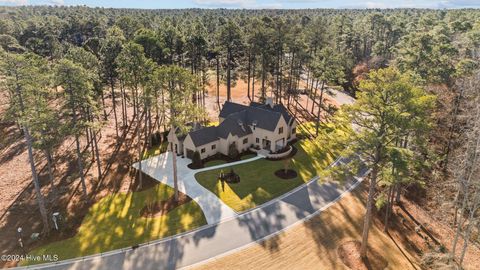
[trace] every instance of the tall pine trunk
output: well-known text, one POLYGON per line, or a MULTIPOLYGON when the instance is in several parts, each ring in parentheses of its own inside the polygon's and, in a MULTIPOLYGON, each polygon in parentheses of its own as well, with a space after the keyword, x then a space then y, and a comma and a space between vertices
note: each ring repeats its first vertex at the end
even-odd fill
POLYGON ((251 57, 249 52, 248 60, 247 77, 247 96, 250 101, 252 101, 251 97, 250 96, 250 89, 251 73, 251 57))
POLYGON ((139 183, 137 189, 140 190, 143 184, 142 173, 142 156, 141 137, 141 123, 140 114, 137 110, 136 118, 138 127, 137 125, 137 141, 138 139, 137 146, 139 164, 138 175, 139 183))
POLYGON ((374 201, 374 197, 376 189, 377 176, 378 172, 378 163, 380 159, 380 150, 378 146, 377 148, 375 158, 371 174, 370 183, 367 202, 362 235, 362 239, 360 251, 361 258, 367 258, 368 239, 370 226, 371 226, 372 212, 374 201))
POLYGON ((110 82, 111 87, 112 103, 113 110, 115 123, 116 135, 117 141, 118 143, 119 133, 118 122, 116 108, 115 92, 114 89, 114 82, 112 79, 110 82))
POLYGON ((316 136, 318 136, 319 132, 320 122, 320 118, 322 103, 324 91, 325 82, 322 82, 320 98, 318 106, 318 109, 316 123, 316 136))
POLYGON ((227 101, 231 101, 231 54, 230 49, 229 47, 227 54, 227 101))
MULTIPOLYGON (((43 225, 43 232, 46 233, 49 231, 49 227, 47 211, 45 205, 44 198, 42 194, 37 172, 36 170, 35 163, 33 155, 32 139, 28 129, 26 125, 23 125, 23 132, 27 145, 29 160, 35 192, 36 194, 36 198, 41 216, 43 225)), ((16 90, 18 96, 20 108, 22 112, 25 112, 25 108, 23 103, 23 99, 20 90, 19 85, 16 90)))
POLYGON ((256 63, 254 58, 253 62, 252 67, 253 65, 252 76, 253 74, 252 79, 252 102, 256 101, 255 100, 255 76, 256 78, 255 69, 255 65, 256 63))
MULTIPOLYGON (((174 181, 174 197, 175 201, 178 201, 179 196, 178 185, 177 165, 176 154, 177 156, 177 154, 173 146, 173 142, 171 145, 172 157, 172 162, 174 181)), ((174 126, 171 126, 172 130, 174 130, 174 126)))
POLYGON ((265 87, 266 73, 265 68, 266 70, 265 56, 262 55, 262 82, 261 94, 262 102, 265 102, 266 98, 266 91, 265 87))
POLYGON ((217 102, 217 106, 220 108, 219 90, 220 84, 220 73, 219 75, 220 69, 219 65, 220 66, 218 55, 217 54, 216 61, 216 88, 217 102))
MULTIPOLYGON (((83 159, 80 147, 79 135, 79 131, 75 130, 75 139, 77 158, 77 164, 83 192, 84 199, 88 201, 88 194, 85 179, 83 163, 83 159)), ((68 91, 70 96, 70 104, 72 112, 72 117, 74 129, 78 129, 77 128, 77 115, 75 103, 73 95, 71 88, 70 87, 68 91)))
POLYGON ((54 201, 55 200, 56 200, 58 193, 54 182, 53 165, 53 160, 50 149, 45 149, 44 152, 47 162, 47 167, 49 176, 49 180, 51 187, 54 201))

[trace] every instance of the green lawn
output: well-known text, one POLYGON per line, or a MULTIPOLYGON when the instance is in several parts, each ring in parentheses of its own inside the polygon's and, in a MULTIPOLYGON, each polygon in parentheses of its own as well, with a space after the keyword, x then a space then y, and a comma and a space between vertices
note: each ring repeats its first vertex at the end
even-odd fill
POLYGON ((212 160, 205 163, 204 162, 204 167, 210 167, 220 165, 227 163, 225 160, 217 159, 219 160, 212 160))
MULTIPOLYGON (((218 177, 221 171, 220 169, 202 172, 195 175, 196 179, 200 184, 214 193, 223 201, 233 209, 240 212, 250 209, 268 201, 306 182, 323 171, 327 166, 333 162, 339 151, 338 147, 330 144, 332 136, 339 136, 340 132, 328 125, 323 125, 321 134, 315 141, 305 140, 296 143, 295 145, 298 150, 295 156, 291 159, 290 168, 296 170, 298 175, 295 179, 285 180, 275 177, 274 172, 284 167, 284 161, 271 161, 262 159, 255 161, 232 166, 234 170, 240 177, 240 183, 234 184, 225 184, 224 191, 218 177)), ((222 170, 227 173, 231 167, 227 167, 222 170)))
POLYGON ((50 254, 58 254, 61 260, 103 252, 142 243, 187 231, 198 227, 207 224, 202 211, 196 202, 192 201, 174 209, 166 215, 154 218, 144 218, 140 216, 140 210, 149 202, 166 199, 173 195, 173 189, 163 184, 159 184, 147 190, 139 192, 120 193, 108 196, 102 199, 90 208, 80 227, 78 232, 74 237, 46 245, 34 250, 29 253, 33 255, 50 254))
POLYGON ((165 141, 159 146, 155 146, 149 149, 144 152, 142 160, 144 160, 154 156, 161 155, 159 154, 164 153, 167 151, 168 143, 169 142, 165 141))

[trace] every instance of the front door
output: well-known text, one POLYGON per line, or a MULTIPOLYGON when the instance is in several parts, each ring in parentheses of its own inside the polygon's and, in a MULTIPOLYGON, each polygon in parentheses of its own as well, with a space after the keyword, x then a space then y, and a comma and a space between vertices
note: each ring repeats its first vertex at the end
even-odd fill
POLYGON ((262 139, 262 146, 263 146, 262 148, 267 150, 271 150, 271 141, 266 139, 262 139))

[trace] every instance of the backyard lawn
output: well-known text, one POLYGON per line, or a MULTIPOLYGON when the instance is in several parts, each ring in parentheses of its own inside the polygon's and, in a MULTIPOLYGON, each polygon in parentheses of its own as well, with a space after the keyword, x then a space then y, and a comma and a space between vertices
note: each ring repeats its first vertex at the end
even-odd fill
POLYGON ((223 168, 223 172, 228 173, 231 167, 240 177, 240 183, 232 184, 225 183, 224 188, 218 178, 222 169, 212 170, 198 173, 194 176, 200 184, 215 194, 230 207, 238 212, 244 211, 250 209, 281 195, 306 182, 323 171, 326 167, 334 161, 339 150, 338 148, 327 142, 331 141, 330 137, 339 135, 340 131, 324 124, 322 127, 322 132, 316 140, 303 140, 296 143, 295 147, 299 150, 291 160, 289 168, 297 171, 298 175, 296 178, 285 180, 274 175, 275 171, 284 168, 284 161, 271 161, 262 159, 229 167, 223 168))
POLYGON ((46 245, 31 251, 30 255, 53 254, 58 254, 61 260, 103 252, 134 245, 176 234, 196 228, 207 223, 202 211, 196 202, 191 201, 175 208, 165 215, 153 218, 145 218, 140 216, 140 211, 147 203, 151 203, 157 200, 165 200, 173 196, 174 192, 172 188, 162 184, 158 184, 152 188, 139 192, 120 193, 107 196, 92 206, 82 223, 77 234, 71 238, 46 245))

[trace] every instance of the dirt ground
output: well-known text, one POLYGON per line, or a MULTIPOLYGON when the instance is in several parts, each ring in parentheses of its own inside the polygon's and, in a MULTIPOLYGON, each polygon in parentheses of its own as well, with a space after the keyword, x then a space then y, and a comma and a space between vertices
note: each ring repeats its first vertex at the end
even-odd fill
MULTIPOLYGON (((86 154, 85 174, 88 193, 93 195, 89 204, 81 202, 81 189, 77 171, 74 141, 70 138, 64 141, 61 147, 55 154, 55 184, 59 195, 55 199, 48 180, 44 159, 41 153, 36 152, 35 158, 48 213, 59 212, 67 221, 70 232, 62 236, 52 235, 48 238, 33 242, 28 238, 32 233, 41 231, 41 223, 35 195, 32 186, 31 175, 26 148, 23 138, 15 125, 2 120, 0 128, 1 135, 0 182, 1 193, 0 204, 0 254, 17 254, 22 253, 17 242, 18 238, 17 228, 22 227, 27 250, 50 241, 71 237, 80 224, 90 205, 109 193, 127 191, 133 188, 135 184, 135 176, 130 169, 131 163, 137 159, 136 154, 130 144, 135 143, 133 135, 136 127, 129 126, 122 129, 124 136, 116 139, 114 117, 108 117, 107 123, 99 135, 99 149, 102 168, 102 176, 98 177, 97 169, 93 154, 88 150, 86 154)), ((107 97, 107 112, 110 112, 111 102, 107 97)), ((82 150, 86 145, 86 139, 82 138, 82 150)), ((1 261, 0 266, 13 266, 1 261)), ((133 112, 129 111, 130 117, 133 112)))
MULTIPOLYGON (((336 249, 348 241, 361 239, 366 192, 364 188, 356 190, 353 194, 348 195, 319 215, 306 222, 295 225, 279 235, 226 256, 217 258, 197 267, 196 269, 317 269, 348 269, 341 261, 336 249)), ((375 251, 379 251, 388 264, 386 269, 420 269, 417 260, 416 254, 403 243, 395 238, 391 238, 382 232, 379 226, 373 225, 369 239, 370 247, 375 251)))
MULTIPOLYGON (((318 108, 317 104, 312 112, 312 105, 313 103, 312 98, 307 97, 304 93, 298 96, 298 103, 300 106, 297 113, 295 102, 291 101, 290 108, 297 118, 301 121, 314 121, 318 108), (309 113, 301 112, 301 107, 308 110, 309 113)), ((217 104, 217 92, 216 81, 213 79, 209 81, 207 88, 207 97, 205 102, 207 111, 211 121, 218 121, 219 106, 217 104)), ((233 102, 247 105, 251 102, 248 97, 248 87, 246 82, 242 80, 238 80, 236 84, 231 89, 231 97, 233 102)), ((220 106, 226 101, 227 95, 227 86, 221 83, 219 89, 220 96, 219 100, 220 106)), ((335 102, 334 98, 330 96, 325 91, 324 98, 324 106, 330 106, 338 107, 338 103, 335 102)), ((258 102, 261 95, 260 89, 257 82, 255 86, 255 98, 252 97, 252 101, 256 101, 258 102)), ((266 92, 267 97, 272 97, 273 93, 270 90, 266 92)), ((302 87, 306 87, 306 85, 303 81, 300 85, 302 87)), ((282 101, 287 107, 287 100, 282 101)))
MULTIPOLYGON (((362 186, 319 215, 304 223, 295 225, 279 235, 270 238, 257 244, 252 245, 233 253, 219 257, 200 265, 194 269, 332 269, 350 269, 345 266, 340 258, 339 247, 348 242, 361 240, 366 198, 366 183, 362 186)), ((402 204, 394 207, 388 234, 383 232, 384 224, 383 212, 376 212, 369 238, 370 254, 376 254, 377 258, 372 258, 372 265, 380 265, 387 261, 386 269, 422 269, 420 263, 422 255, 430 250, 440 248, 440 244, 444 244, 449 249, 454 232, 442 223, 435 220, 417 205, 402 197, 402 204)), ((480 269, 480 249, 473 245, 469 245, 464 264, 465 269, 480 269)))

